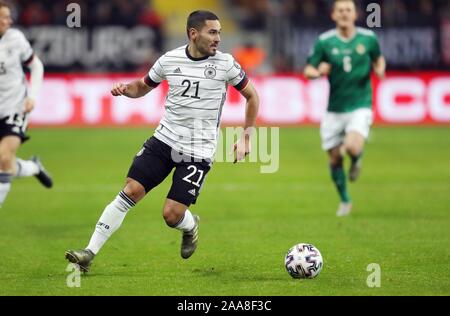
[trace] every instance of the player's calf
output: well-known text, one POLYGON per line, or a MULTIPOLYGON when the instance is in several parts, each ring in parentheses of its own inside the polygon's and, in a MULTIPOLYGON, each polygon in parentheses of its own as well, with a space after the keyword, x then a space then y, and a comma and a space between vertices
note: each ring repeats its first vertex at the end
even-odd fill
POLYGON ((359 144, 355 144, 349 143, 351 144, 346 144, 345 147, 346 151, 350 158, 351 162, 349 170, 349 180, 353 182, 354 181, 356 181, 359 176, 361 171, 362 161, 362 153, 363 147, 359 144))
POLYGON ((3 151, 3 149, 0 153, 0 208, 5 200, 11 188, 12 177, 14 156, 8 151, 3 151))
POLYGON ((85 249, 77 250, 68 250, 65 254, 66 259, 73 263, 78 264, 83 272, 88 272, 93 259, 113 233, 117 231, 123 222, 128 211, 135 206, 135 202, 122 190, 111 203, 107 205, 98 221, 88 245, 85 249))
POLYGON ((12 154, 8 152, 0 152, 0 170, 7 173, 12 174, 14 170, 14 162, 15 158, 14 154, 12 154))
POLYGON ((167 225, 183 232, 181 245, 181 249, 180 251, 182 258, 186 259, 190 257, 195 251, 197 247, 198 241, 198 227, 200 218, 196 215, 194 215, 189 211, 185 205, 167 198, 165 206, 163 210, 163 216, 165 221, 167 225))
POLYGON ((351 155, 350 154, 351 162, 351 163, 349 171, 349 180, 353 182, 356 181, 360 174, 362 165, 362 153, 359 153, 361 154, 355 156, 351 155))
POLYGON ((329 151, 330 171, 331 177, 334 183, 342 203, 343 202, 346 203, 351 201, 347 189, 345 172, 343 168, 343 159, 340 153, 340 146, 334 148, 329 151))
POLYGON ((356 181, 360 174, 361 170, 362 161, 361 159, 365 140, 363 136, 355 132, 352 132, 347 135, 344 146, 347 154, 348 154, 351 160, 351 163, 349 171, 349 181, 356 181))
POLYGON ((0 171, 0 207, 1 207, 7 196, 10 190, 11 186, 11 179, 12 175, 9 173, 0 171))

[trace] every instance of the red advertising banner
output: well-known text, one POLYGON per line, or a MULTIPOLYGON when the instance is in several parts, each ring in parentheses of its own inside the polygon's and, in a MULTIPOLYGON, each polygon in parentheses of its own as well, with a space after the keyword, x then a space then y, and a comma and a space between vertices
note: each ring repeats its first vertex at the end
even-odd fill
MULTIPOLYGON (((110 87, 117 82, 129 82, 141 76, 132 74, 115 75, 83 75, 47 75, 35 109, 31 114, 30 123, 34 126, 110 126, 157 125, 164 112, 164 103, 168 88, 165 83, 141 99, 131 99, 124 97, 111 97, 110 87)), ((450 124, 450 73, 438 72, 423 72, 421 73, 389 73, 384 81, 373 80, 375 122, 386 124, 450 124)), ((327 79, 308 81, 301 76, 289 75, 271 75, 251 78, 260 96, 261 103, 258 119, 259 124, 274 126, 299 126, 303 124, 318 123, 326 110, 329 91, 327 79)), ((234 89, 230 87, 222 116, 222 124, 227 125, 243 124, 245 112, 245 99, 234 89)))

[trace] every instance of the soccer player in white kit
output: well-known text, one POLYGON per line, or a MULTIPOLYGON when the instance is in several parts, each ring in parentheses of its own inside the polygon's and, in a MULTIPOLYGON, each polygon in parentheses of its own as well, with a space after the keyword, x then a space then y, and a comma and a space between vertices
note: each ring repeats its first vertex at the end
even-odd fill
POLYGON ((10 7, 0 0, 0 205, 2 205, 10 189, 12 178, 36 176, 43 185, 49 189, 52 185, 52 180, 36 156, 29 160, 23 160, 16 157, 17 151, 22 143, 29 138, 25 135, 27 125, 28 115, 33 109, 38 92, 43 80, 43 64, 34 53, 29 43, 21 31, 11 28, 12 21, 10 7), (26 65, 30 70, 31 76, 30 88, 27 89, 26 81, 22 66, 26 65))
POLYGON ((223 106, 226 98, 227 86, 232 85, 247 99, 244 131, 242 137, 235 145, 235 161, 242 160, 250 150, 250 134, 255 125, 259 104, 259 99, 256 91, 244 72, 232 56, 218 51, 220 40, 221 25, 217 16, 210 11, 195 11, 188 16, 187 26, 188 44, 168 52, 157 61, 145 77, 127 84, 119 83, 114 85, 111 91, 113 96, 124 96, 135 98, 144 96, 164 80, 168 80, 169 90, 165 104, 166 112, 154 134, 137 154, 128 173, 125 187, 105 209, 98 222, 88 245, 85 249, 66 251, 65 256, 70 262, 78 264, 82 271, 87 272, 95 256, 110 236, 119 228, 125 217, 126 213, 152 189, 161 183, 174 168, 172 184, 163 208, 163 217, 168 226, 182 231, 181 258, 188 259, 197 248, 199 216, 191 214, 188 207, 196 201, 206 175, 210 169, 216 149, 223 106))

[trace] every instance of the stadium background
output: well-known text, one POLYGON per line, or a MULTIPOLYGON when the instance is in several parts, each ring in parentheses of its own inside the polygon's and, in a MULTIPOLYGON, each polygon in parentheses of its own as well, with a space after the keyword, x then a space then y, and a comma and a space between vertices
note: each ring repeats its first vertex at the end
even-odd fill
MULTIPOLYGON (((56 180, 53 191, 42 190, 33 179, 16 182, 1 212, 3 218, 0 227, 0 294, 77 295, 121 294, 166 295, 384 295, 450 294, 449 246, 450 112, 450 2, 443 0, 415 0, 359 1, 359 26, 365 26, 367 3, 374 2, 381 4, 382 27, 373 29, 378 35, 388 66, 387 78, 382 82, 374 81, 376 123, 368 147, 362 180, 350 188, 358 208, 349 219, 336 219, 334 213, 338 201, 328 174, 326 156, 321 152, 317 125, 326 107, 327 80, 307 82, 301 75, 308 52, 318 34, 334 26, 329 19, 329 0, 188 0, 109 0, 88 1, 12 0, 15 26, 23 30, 46 67, 45 81, 35 109, 30 118, 31 141, 23 146, 19 155, 39 153, 56 180), (252 77, 261 97, 259 125, 282 126, 280 134, 280 171, 274 174, 260 175, 258 164, 217 164, 209 177, 199 207, 202 218, 200 251, 187 263, 178 258, 179 235, 164 228, 160 210, 169 185, 168 180, 136 208, 96 261, 90 278, 83 278, 81 288, 67 288, 63 252, 67 248, 84 246, 102 209, 120 188, 131 159, 162 116, 166 85, 141 99, 111 98, 109 90, 113 82, 130 80, 143 76, 162 52, 186 44, 185 25, 187 14, 198 7, 216 12, 221 19, 223 30, 220 50, 233 53, 252 77), (287 277, 282 263, 285 250, 303 240, 316 244, 325 258, 325 268, 319 279, 300 285, 287 277), (383 270, 382 288, 367 288, 367 264, 379 262, 383 270), (68 28, 66 7, 71 1, 81 4, 81 28, 68 28)), ((230 88, 223 115, 223 124, 235 126, 243 122, 245 104, 239 94, 230 88)))
MULTIPOLYGON (((110 98, 107 87, 117 80, 128 80, 144 74, 164 51, 183 45, 186 41, 185 26, 187 14, 194 8, 210 8, 220 16, 223 26, 222 50, 234 53, 254 79, 262 99, 262 106, 259 117, 260 123, 270 125, 297 125, 307 122, 318 123, 326 107, 327 95, 322 92, 328 88, 325 80, 308 83, 298 76, 304 66, 307 55, 317 35, 333 26, 329 18, 329 1, 299 1, 239 0, 233 1, 199 0, 182 2, 157 0, 103 1, 80 1, 82 28, 70 28, 66 26, 67 13, 65 9, 69 1, 16 1, 15 19, 32 42, 36 52, 46 64, 47 78, 35 112, 30 116, 33 125, 91 125, 156 124, 161 117, 166 86, 145 99, 134 101, 110 98)), ((393 123, 433 123, 448 124, 450 120, 450 102, 448 69, 450 71, 450 4, 446 1, 397 1, 381 1, 382 27, 374 29, 380 39, 382 49, 389 66, 388 80, 380 84, 374 83, 376 122, 393 123)), ((245 100, 233 91, 230 96, 222 118, 225 124, 241 123, 245 100)), ((360 25, 365 25, 368 1, 361 1, 360 6, 360 25)))

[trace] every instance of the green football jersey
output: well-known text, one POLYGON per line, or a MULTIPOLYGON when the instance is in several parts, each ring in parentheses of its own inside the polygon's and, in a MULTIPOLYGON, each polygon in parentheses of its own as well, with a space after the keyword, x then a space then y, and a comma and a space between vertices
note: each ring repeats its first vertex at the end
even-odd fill
POLYGON ((322 62, 326 62, 331 64, 332 68, 329 78, 330 86, 330 94, 328 106, 328 111, 333 112, 349 112, 361 108, 372 108, 372 90, 370 76, 372 68, 372 63, 381 56, 380 48, 378 40, 374 32, 361 28, 357 27, 354 37, 348 40, 340 37, 336 29, 323 33, 318 39, 315 44, 312 52, 308 58, 308 64, 317 67, 322 62))

